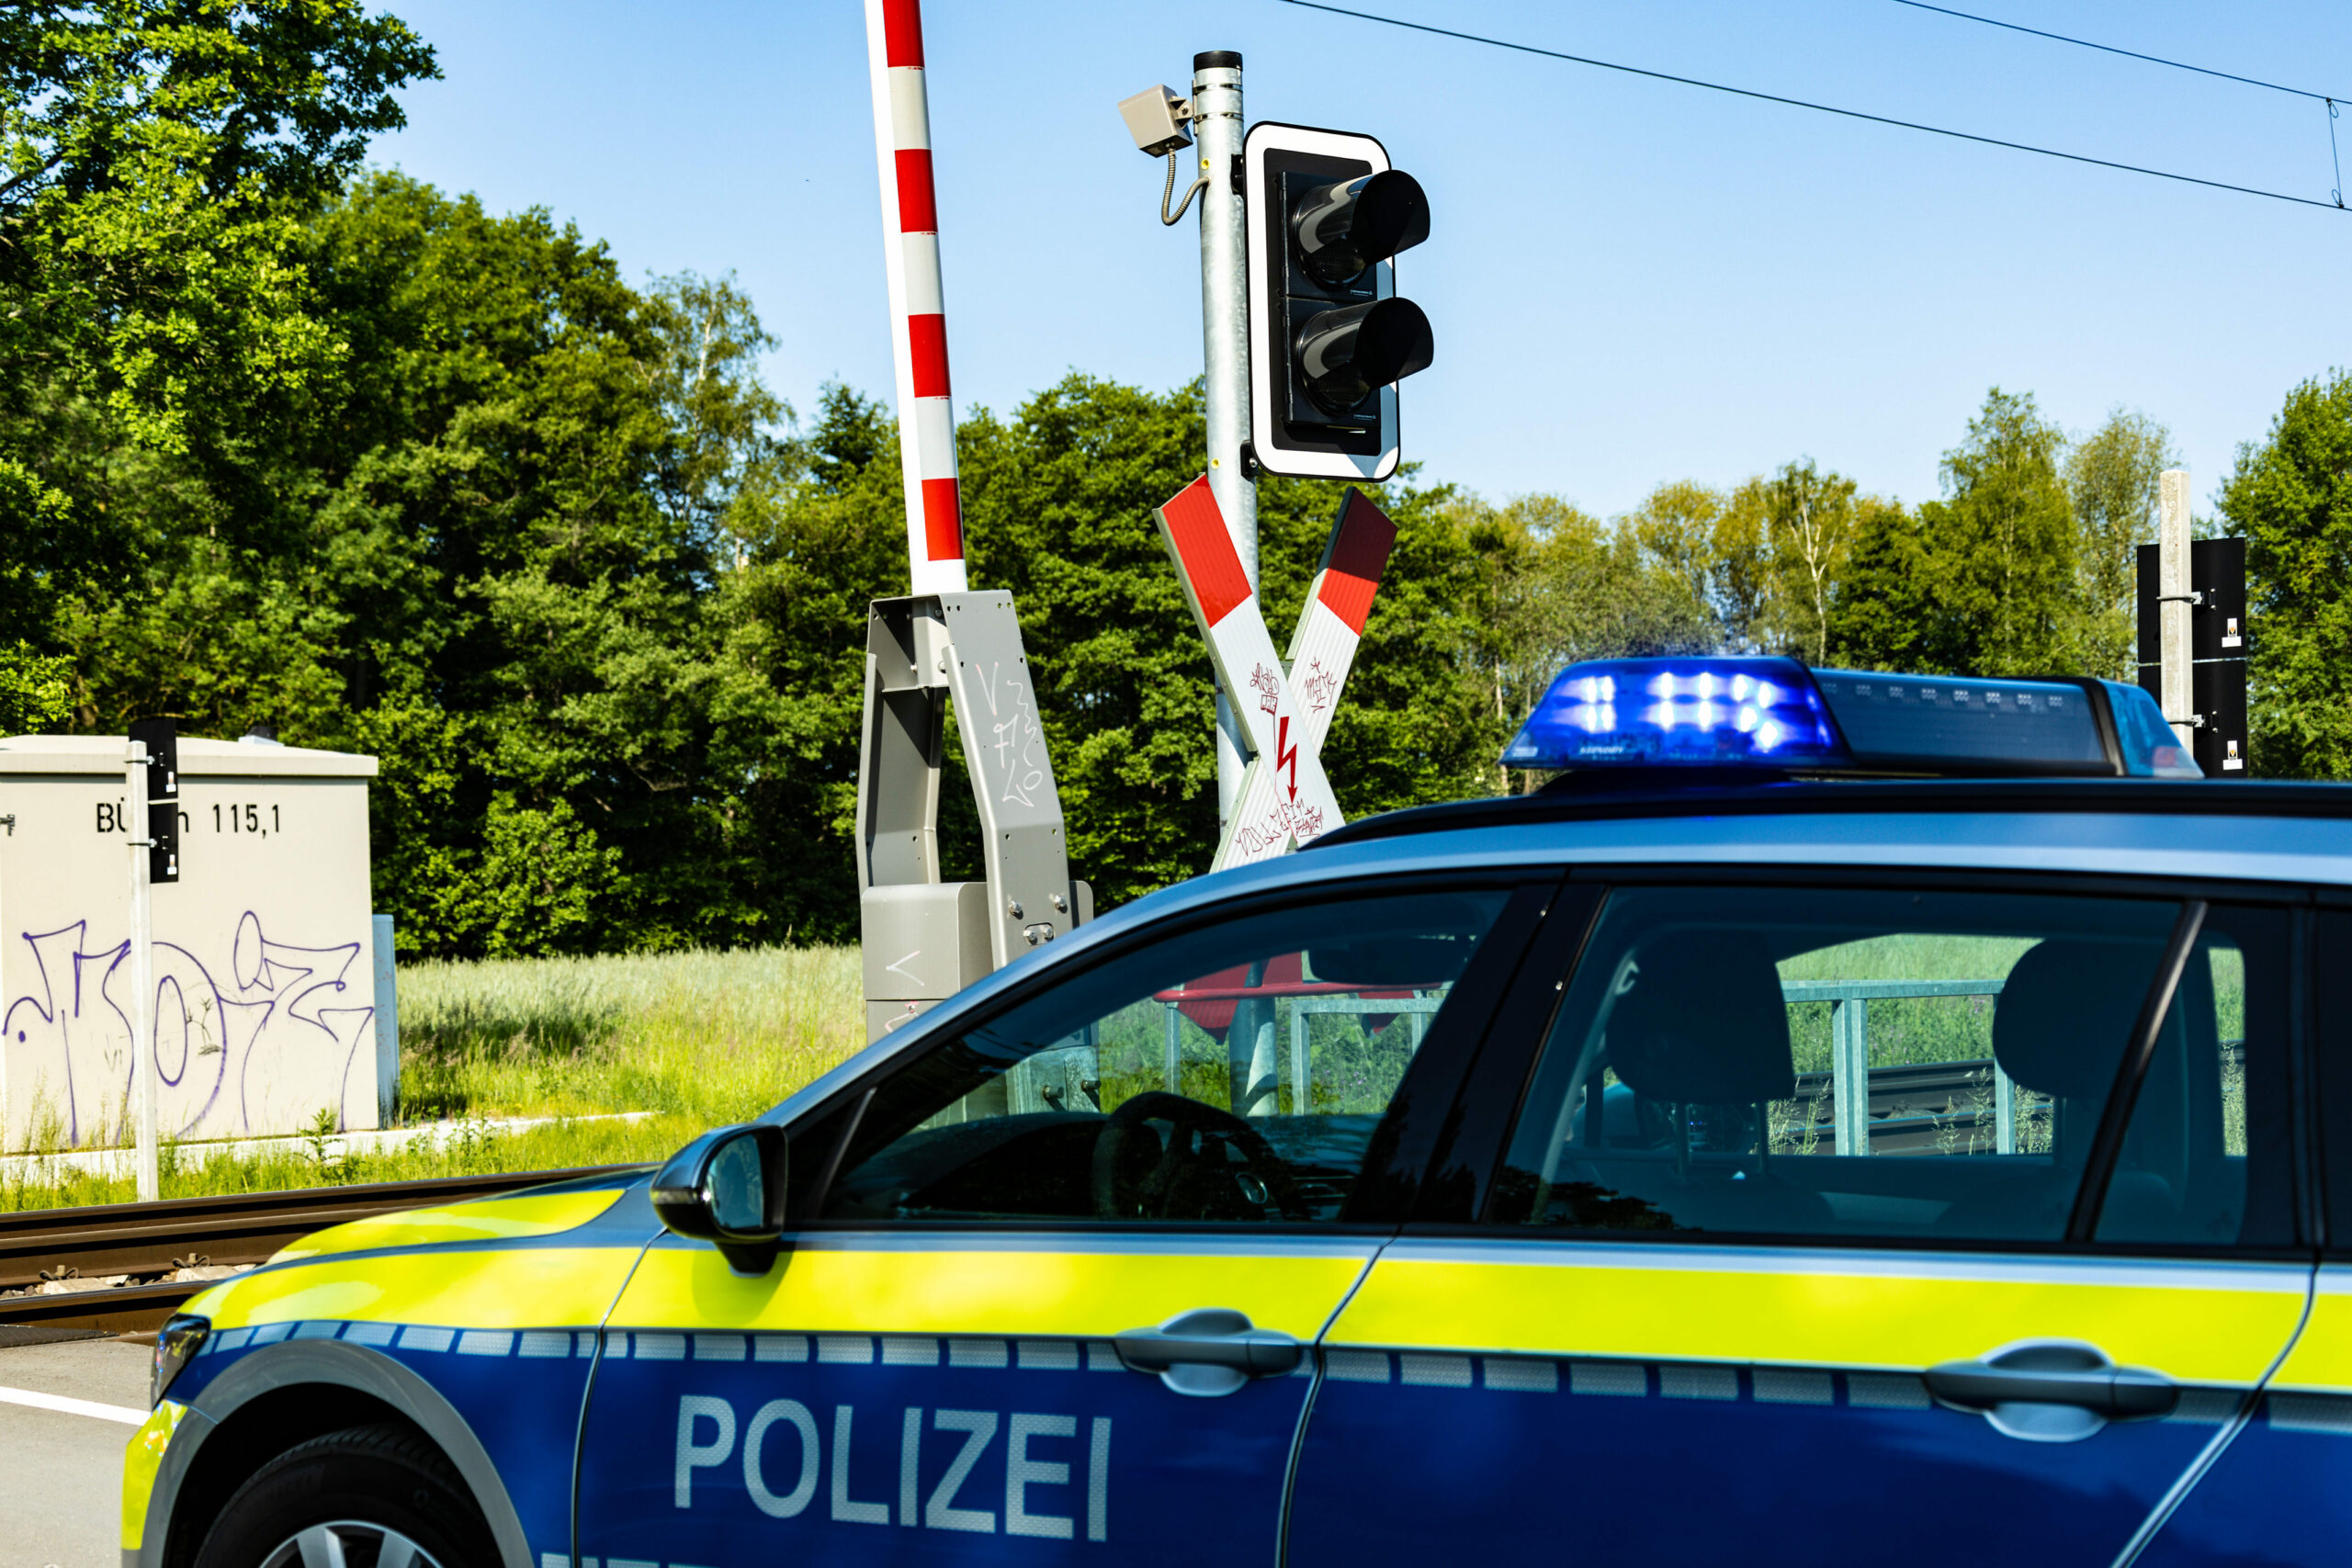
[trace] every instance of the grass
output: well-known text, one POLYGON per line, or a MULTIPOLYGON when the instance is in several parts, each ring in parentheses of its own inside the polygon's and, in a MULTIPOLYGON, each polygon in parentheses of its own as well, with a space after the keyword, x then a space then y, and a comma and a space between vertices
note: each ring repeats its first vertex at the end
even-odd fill
MULTIPOLYGON (((293 1149, 187 1165, 169 1144, 160 1153, 164 1198, 659 1159, 709 1126, 754 1117, 864 1044, 859 960, 855 948, 775 949, 402 966, 399 975, 402 1055, 400 1125, 454 1122, 450 1132, 386 1154, 343 1154, 330 1119, 293 1149), (549 1125, 507 1132, 488 1123, 515 1117, 559 1117, 549 1125), (652 1113, 633 1122, 589 1120, 628 1111, 652 1113)), ((131 1181, 60 1171, 53 1179, 0 1179, 0 1211, 130 1201, 131 1181)))

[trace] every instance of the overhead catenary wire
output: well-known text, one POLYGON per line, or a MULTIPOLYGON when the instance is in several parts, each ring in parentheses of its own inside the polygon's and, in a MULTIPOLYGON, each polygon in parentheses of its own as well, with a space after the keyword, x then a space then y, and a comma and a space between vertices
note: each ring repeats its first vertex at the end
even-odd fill
POLYGON ((1280 0, 1284 4, 1428 34, 1853 119, 2210 188, 2332 210, 2345 210, 2340 200, 2325 200, 2144 166, 1805 100, 1408 20, 1354 10, 1320 0, 1280 0))
POLYGON ((2346 96, 2323 94, 2130 50, 1930 4, 1926 0, 1894 0, 1894 3, 1961 19, 2172 68, 2328 103, 2346 101, 2346 96))

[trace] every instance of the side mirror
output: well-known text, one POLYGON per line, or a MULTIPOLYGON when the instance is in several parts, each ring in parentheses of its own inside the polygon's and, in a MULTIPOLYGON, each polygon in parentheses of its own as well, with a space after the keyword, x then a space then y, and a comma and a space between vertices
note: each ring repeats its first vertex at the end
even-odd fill
POLYGON ((779 1128, 760 1124, 742 1124, 713 1130, 692 1142, 657 1171, 649 1194, 657 1215, 671 1233, 693 1239, 713 1241, 734 1272, 749 1275, 764 1274, 776 1256, 785 1222, 786 1184, 786 1139, 779 1128))

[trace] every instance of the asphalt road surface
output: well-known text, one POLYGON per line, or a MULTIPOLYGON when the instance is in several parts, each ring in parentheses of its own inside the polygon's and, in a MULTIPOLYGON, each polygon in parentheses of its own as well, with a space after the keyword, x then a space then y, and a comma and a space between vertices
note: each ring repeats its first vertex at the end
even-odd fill
POLYGON ((152 1350, 146 1345, 110 1338, 0 1348, 0 1568, 119 1568, 119 1487, 123 1451, 136 1426, 145 1416, 152 1350), (44 1407, 38 1401, 59 1397, 118 1414, 44 1407))

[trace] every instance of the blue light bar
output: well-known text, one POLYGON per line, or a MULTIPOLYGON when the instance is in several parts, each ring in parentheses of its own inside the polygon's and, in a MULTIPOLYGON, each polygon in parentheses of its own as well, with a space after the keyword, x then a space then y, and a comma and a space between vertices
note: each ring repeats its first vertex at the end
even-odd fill
POLYGON ((1504 765, 1545 770, 1610 766, 1766 766, 1786 770, 1851 767, 1809 672, 1792 660, 1770 658, 1599 660, 1572 665, 1554 682, 1502 756, 1504 765))
POLYGON ((1792 660, 1768 658, 1684 658, 1588 661, 1571 666, 1552 683, 1500 759, 1508 766, 1556 772, 1623 766, 1770 769, 1782 772, 1968 775, 2018 774, 2196 778, 2203 776, 2144 690, 2111 682, 1933 676, 1806 668, 1792 660))
POLYGON ((2163 778, 2201 778, 2205 776, 2188 749, 2181 747, 2176 734, 2164 718, 2158 702, 2141 686, 2103 681, 2113 711, 2124 771, 2130 776, 2163 778))
POLYGON ((1945 772, 1965 763, 2005 772, 2113 775, 2117 769, 2103 739, 2093 698, 2079 682, 1917 675, 1823 669, 1813 671, 1833 716, 1859 761, 1879 767, 1945 772))

